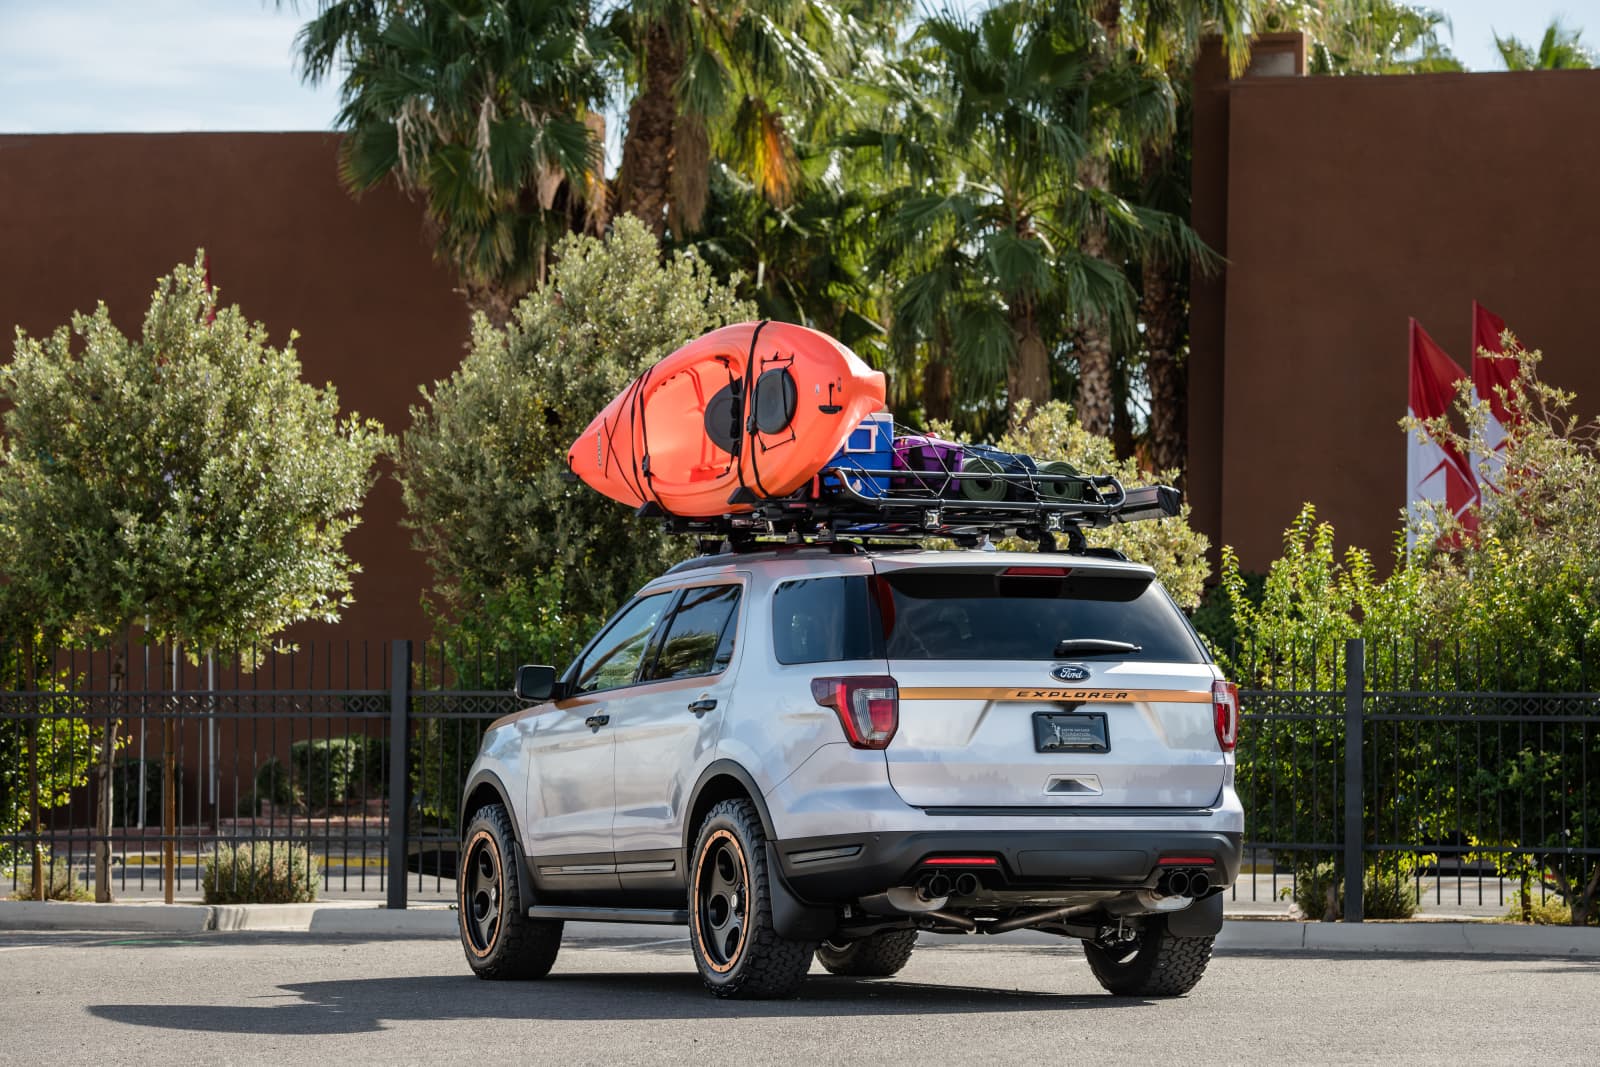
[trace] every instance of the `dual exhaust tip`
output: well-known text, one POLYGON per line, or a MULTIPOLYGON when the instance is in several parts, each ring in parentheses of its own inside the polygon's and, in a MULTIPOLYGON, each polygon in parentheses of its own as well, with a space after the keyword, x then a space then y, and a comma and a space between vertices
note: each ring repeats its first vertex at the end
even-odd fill
MULTIPOLYGON (((952 875, 941 872, 931 872, 922 874, 916 884, 917 897, 925 901, 942 900, 951 896, 967 897, 975 894, 982 886, 977 874, 969 872, 952 875)), ((1197 899, 1205 896, 1213 886, 1207 872, 1204 868, 1176 868, 1163 873, 1156 886, 1159 896, 1197 899)))
POLYGON ((1202 869, 1191 870, 1180 868, 1165 873, 1157 883, 1157 892, 1163 896, 1201 898, 1212 888, 1207 872, 1202 869))
POLYGON ((979 878, 974 873, 963 873, 953 877, 943 873, 930 873, 922 876, 917 883, 917 895, 924 900, 934 900, 946 898, 952 895, 963 896, 970 896, 976 893, 980 886, 979 878))

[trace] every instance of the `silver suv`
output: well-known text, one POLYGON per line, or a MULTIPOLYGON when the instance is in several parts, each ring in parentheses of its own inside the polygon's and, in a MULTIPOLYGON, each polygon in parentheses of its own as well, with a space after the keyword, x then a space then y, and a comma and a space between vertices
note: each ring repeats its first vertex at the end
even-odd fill
POLYGON ((719 997, 791 995, 816 960, 835 975, 890 976, 907 963, 919 931, 989 935, 1030 928, 1082 939, 1093 974, 1113 994, 1182 995, 1201 978, 1222 920, 1222 893, 1239 872, 1243 815, 1233 782, 1238 697, 1150 570, 1105 553, 894 550, 840 543, 756 548, 692 559, 643 587, 558 678, 553 667, 522 667, 516 691, 531 706, 492 724, 465 789, 459 894, 461 937, 471 969, 484 978, 538 978, 553 966, 565 920, 688 924, 694 959, 708 989, 719 997))

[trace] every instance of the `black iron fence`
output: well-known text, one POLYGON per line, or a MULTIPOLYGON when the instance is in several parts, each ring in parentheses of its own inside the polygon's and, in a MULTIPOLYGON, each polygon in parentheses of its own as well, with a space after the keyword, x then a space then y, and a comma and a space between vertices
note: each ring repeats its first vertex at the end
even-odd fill
MULTIPOLYGON (((237 880, 240 866, 222 862, 238 851, 287 881, 314 885, 321 894, 371 894, 398 908, 415 896, 452 896, 461 790, 484 727, 517 706, 508 692, 514 657, 476 656, 398 641, 380 647, 326 646, 259 658, 187 659, 129 644, 118 653, 33 661, 0 696, 0 886, 12 893, 197 894, 208 865, 237 880)), ((1600 692, 1523 692, 1443 685, 1469 675, 1387 649, 1377 657, 1355 642, 1235 668, 1258 685, 1243 690, 1237 784, 1247 815, 1247 865, 1234 899, 1275 900, 1286 889, 1311 910, 1358 921, 1390 895, 1407 891, 1435 903, 1507 904, 1523 887, 1537 897, 1593 879, 1600 864, 1600 692), (1404 689, 1400 678, 1429 683, 1404 689)))
POLYGON ((110 654, 51 656, 22 670, 24 684, 0 693, 0 880, 12 896, 198 894, 208 867, 235 881, 259 871, 273 899, 299 899, 312 886, 321 894, 381 894, 390 907, 404 907, 410 894, 451 895, 460 791, 486 724, 515 709, 508 681, 515 664, 507 658, 419 648, 400 640, 383 646, 331 645, 257 657, 232 656, 220 672, 214 656, 200 661, 130 645, 110 654))
POLYGON ((1267 662, 1235 660, 1238 675, 1270 684, 1242 691, 1238 777, 1254 868, 1234 886, 1234 898, 1291 893, 1309 915, 1359 921, 1368 914, 1391 917, 1399 898, 1423 904, 1516 906, 1557 896, 1593 899, 1600 859, 1600 694, 1588 689, 1589 671, 1581 655, 1541 676, 1577 684, 1577 688, 1530 692, 1490 688, 1502 663, 1529 664, 1522 649, 1466 655, 1459 649, 1385 646, 1375 650, 1354 639, 1336 646, 1261 655, 1267 662))

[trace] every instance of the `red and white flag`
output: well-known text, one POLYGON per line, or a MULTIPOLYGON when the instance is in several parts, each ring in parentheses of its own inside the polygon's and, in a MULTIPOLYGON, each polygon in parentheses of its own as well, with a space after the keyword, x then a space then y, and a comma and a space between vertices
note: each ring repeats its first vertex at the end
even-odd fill
POLYGON ((1498 469, 1502 458, 1498 454, 1503 447, 1507 430, 1516 420, 1506 401, 1511 386, 1519 371, 1519 363, 1513 359, 1492 357, 1504 355, 1501 336, 1505 329, 1505 320, 1473 301, 1473 382, 1475 398, 1489 403, 1490 415, 1485 431, 1485 444, 1489 453, 1486 458, 1490 471, 1498 469))
MULTIPOLYGON (((1458 448, 1430 437, 1408 432, 1407 470, 1408 508, 1414 517, 1426 515, 1430 504, 1455 516, 1469 529, 1476 527, 1475 514, 1471 509, 1479 500, 1478 486, 1467 457, 1458 448)), ((1416 419, 1431 420, 1446 414, 1456 395, 1456 384, 1468 375, 1443 351, 1413 317, 1410 321, 1410 363, 1409 412, 1416 419)))

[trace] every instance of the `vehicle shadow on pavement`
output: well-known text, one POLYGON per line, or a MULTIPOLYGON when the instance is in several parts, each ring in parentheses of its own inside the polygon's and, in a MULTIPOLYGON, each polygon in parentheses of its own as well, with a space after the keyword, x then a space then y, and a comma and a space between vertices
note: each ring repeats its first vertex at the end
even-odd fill
POLYGON ((107 1021, 169 1030, 257 1034, 347 1034, 384 1030, 386 1020, 428 1021, 489 1020, 603 1021, 702 1018, 773 1019, 1120 1009, 1152 1005, 1153 1001, 1096 994, 1060 994, 890 980, 868 981, 821 976, 810 977, 797 999, 768 1001, 724 1001, 708 996, 696 974, 591 973, 554 975, 535 983, 486 983, 467 975, 357 979, 280 985, 286 996, 299 996, 299 1001, 258 1006, 145 1004, 89 1005, 90 1014, 107 1021))

